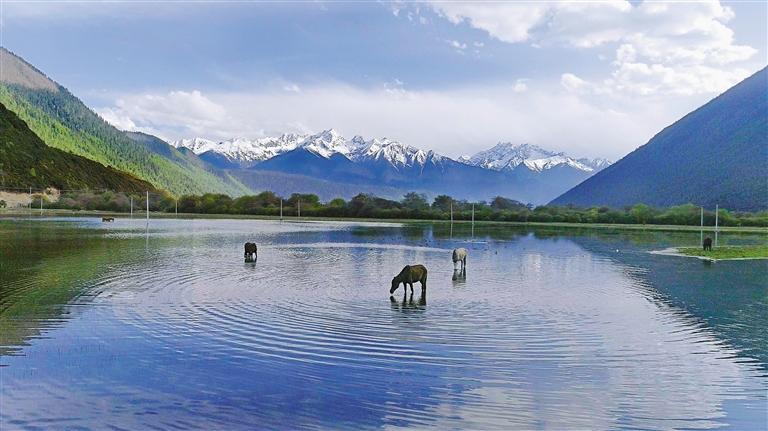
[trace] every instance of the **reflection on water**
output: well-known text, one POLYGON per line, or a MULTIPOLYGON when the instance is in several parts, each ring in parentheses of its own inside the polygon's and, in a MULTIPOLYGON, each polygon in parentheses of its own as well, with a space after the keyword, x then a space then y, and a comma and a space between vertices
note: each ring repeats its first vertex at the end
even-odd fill
POLYGON ((239 220, 153 220, 147 235, 143 222, 119 219, 107 226, 87 220, 0 222, 2 254, 0 304, 2 344, 0 425, 12 428, 105 428, 266 429, 395 427, 485 429, 578 429, 763 428, 766 423, 766 264, 757 262, 720 262, 708 268, 696 260, 646 254, 646 250, 699 239, 697 234, 536 231, 478 226, 419 225, 327 223, 297 223, 239 220), (422 263, 430 270, 426 294, 389 295, 390 281, 405 264, 422 263), (454 272, 450 252, 458 246, 469 249, 467 272, 454 272), (259 262, 243 263, 243 245, 247 240, 259 244, 259 262))

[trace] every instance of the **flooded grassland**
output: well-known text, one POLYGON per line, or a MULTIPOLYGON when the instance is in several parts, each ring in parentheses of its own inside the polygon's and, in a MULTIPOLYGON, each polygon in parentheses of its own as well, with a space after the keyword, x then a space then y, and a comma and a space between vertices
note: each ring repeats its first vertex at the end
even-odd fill
MULTIPOLYGON (((709 262, 648 253, 652 250, 699 244, 699 232, 627 231, 456 225, 236 220, 146 220, 73 219, 0 220, 0 426, 7 428, 145 429, 149 428, 228 429, 368 428, 559 429, 765 428, 768 364, 768 261, 709 262), (416 282, 414 296, 400 288, 390 297, 391 279, 407 264, 423 263, 429 270, 425 296, 416 282), (466 274, 454 272, 450 252, 459 246, 469 249, 466 274), (258 243, 258 261, 244 264, 243 243, 258 243)), ((764 243, 760 234, 727 233, 720 240, 727 245, 764 243)))

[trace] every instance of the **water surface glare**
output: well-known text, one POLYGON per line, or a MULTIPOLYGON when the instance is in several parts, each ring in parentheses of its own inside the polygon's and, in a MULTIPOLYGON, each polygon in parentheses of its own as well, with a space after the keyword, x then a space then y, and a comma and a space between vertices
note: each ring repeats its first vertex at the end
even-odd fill
POLYGON ((325 222, 305 223, 250 220, 152 220, 147 230, 144 221, 119 218, 108 224, 92 219, 0 220, 2 254, 0 307, 0 429, 327 429, 393 428, 482 429, 765 429, 768 425, 766 406, 768 266, 765 261, 735 261, 706 265, 698 260, 648 254, 648 250, 687 241, 696 243, 700 234, 542 232, 499 226, 486 232, 476 227, 473 237, 444 226, 325 222), (430 270, 425 297, 416 282, 415 293, 389 295, 390 281, 405 264, 422 263, 430 270), (450 257, 455 246, 470 249, 465 277, 454 272, 450 257), (259 244, 257 263, 243 262, 243 242, 259 244))

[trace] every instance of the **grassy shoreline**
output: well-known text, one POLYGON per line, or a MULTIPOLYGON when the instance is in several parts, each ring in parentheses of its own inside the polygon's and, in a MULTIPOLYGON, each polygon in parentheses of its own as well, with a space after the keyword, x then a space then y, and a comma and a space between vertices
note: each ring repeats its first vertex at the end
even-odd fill
MULTIPOLYGON (((574 223, 556 222, 522 222, 500 221, 474 221, 475 225, 482 226, 501 226, 551 228, 572 228, 604 230, 663 231, 714 232, 714 226, 703 226, 670 225, 632 224, 574 223)), ((127 218, 130 214, 119 212, 81 210, 77 211, 57 209, 32 209, 14 210, 5 209, 0 211, 0 218, 92 217, 98 217, 109 216, 117 218, 127 218)), ((320 221, 390 223, 415 224, 450 224, 450 220, 406 219, 356 218, 338 217, 301 217, 292 216, 282 218, 286 222, 316 222, 320 221)), ((162 212, 150 212, 150 219, 226 219, 281 220, 276 216, 225 214, 211 214, 183 213, 178 214, 162 212)), ((768 234, 768 227, 753 227, 719 226, 718 232, 763 233, 768 234)), ((136 211, 133 216, 134 220, 146 218, 146 212, 136 211)), ((457 220, 452 223, 459 225, 470 225, 474 222, 467 220, 457 220)))
POLYGON ((705 251, 700 247, 673 247, 662 250, 651 251, 650 253, 659 255, 685 257, 695 258, 707 261, 728 260, 757 260, 768 259, 768 245, 750 245, 746 246, 723 246, 715 247, 710 251, 705 251))
POLYGON ((722 246, 714 247, 710 250, 705 251, 699 247, 681 247, 677 248, 677 253, 687 256, 718 260, 735 259, 768 259, 768 245, 750 245, 746 246, 722 246))

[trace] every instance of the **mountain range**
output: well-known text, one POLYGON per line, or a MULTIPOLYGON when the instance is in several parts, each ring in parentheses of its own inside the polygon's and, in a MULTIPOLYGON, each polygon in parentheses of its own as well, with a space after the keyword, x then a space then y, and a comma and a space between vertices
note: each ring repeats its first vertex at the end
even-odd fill
POLYGON ((618 161, 552 201, 556 205, 574 204, 582 207, 598 206, 621 207, 643 203, 649 206, 662 208, 690 203, 710 209, 716 206, 739 211, 757 211, 768 210, 768 68, 764 68, 663 130, 647 143, 618 161))
POLYGON ((254 172, 278 172, 284 174, 299 175, 348 186, 389 187, 396 189, 424 191, 428 194, 447 194, 457 198, 489 200, 496 196, 512 196, 517 200, 540 204, 584 180, 611 163, 603 159, 573 159, 562 153, 553 153, 530 144, 516 145, 509 143, 500 143, 491 149, 472 156, 454 160, 431 151, 427 151, 387 138, 366 140, 358 135, 349 141, 333 128, 314 135, 284 134, 278 137, 261 138, 252 141, 241 137, 220 142, 197 138, 176 141, 169 143, 174 148, 191 150, 201 159, 221 169, 245 170, 234 175, 245 184, 254 186, 254 172))

